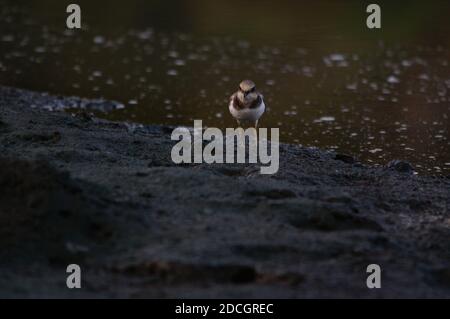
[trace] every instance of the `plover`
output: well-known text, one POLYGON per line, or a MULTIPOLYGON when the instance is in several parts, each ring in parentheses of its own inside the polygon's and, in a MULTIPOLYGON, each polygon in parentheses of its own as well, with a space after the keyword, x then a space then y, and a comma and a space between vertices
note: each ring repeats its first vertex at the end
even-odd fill
POLYGON ((265 111, 265 106, 262 95, 256 91, 255 83, 249 80, 245 80, 240 83, 238 91, 236 92, 230 97, 229 110, 231 114, 237 121, 240 127, 243 121, 251 122, 255 128, 257 128, 259 119, 265 111))

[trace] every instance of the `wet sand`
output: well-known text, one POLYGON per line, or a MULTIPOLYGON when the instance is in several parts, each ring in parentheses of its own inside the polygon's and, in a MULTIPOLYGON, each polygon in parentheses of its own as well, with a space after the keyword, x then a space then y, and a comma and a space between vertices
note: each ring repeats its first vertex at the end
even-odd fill
POLYGON ((205 164, 175 165, 170 158, 172 126, 143 126, 100 120, 89 115, 89 108, 107 107, 115 103, 98 101, 91 103, 72 97, 51 96, 0 86, 0 297, 237 297, 299 298, 304 297, 450 297, 450 179, 446 177, 424 177, 414 175, 410 166, 402 162, 394 162, 388 167, 370 167, 348 155, 286 144, 280 146, 280 171, 274 176, 260 175, 258 165, 205 164), (82 289, 66 289, 66 266, 72 263, 80 264, 82 271, 82 289), (366 288, 366 266, 374 262, 382 267, 382 289, 366 288), (51 111, 67 104, 84 106, 88 109, 74 116, 65 112, 51 111))

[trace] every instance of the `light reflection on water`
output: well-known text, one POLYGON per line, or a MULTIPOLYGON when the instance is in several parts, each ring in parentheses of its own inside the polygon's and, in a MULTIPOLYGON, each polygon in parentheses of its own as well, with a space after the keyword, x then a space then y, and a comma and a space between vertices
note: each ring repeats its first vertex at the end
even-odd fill
POLYGON ((268 109, 261 121, 261 126, 280 127, 281 141, 335 149, 340 152, 356 154, 363 161, 384 164, 393 159, 410 160, 419 171, 449 175, 450 169, 450 148, 449 131, 450 101, 449 42, 427 41, 386 41, 382 38, 360 39, 348 39, 343 36, 318 46, 314 27, 303 31, 292 41, 277 38, 266 41, 240 33, 206 35, 201 32, 172 30, 162 30, 156 26, 135 27, 132 23, 111 30, 102 25, 91 25, 89 29, 81 32, 65 30, 50 23, 39 25, 39 20, 26 5, 9 5, 1 8, 0 83, 55 93, 116 99, 126 106, 100 116, 115 120, 177 125, 192 125, 194 119, 201 119, 206 126, 228 127, 235 124, 227 109, 228 98, 242 79, 249 78, 256 82, 265 99, 268 109))

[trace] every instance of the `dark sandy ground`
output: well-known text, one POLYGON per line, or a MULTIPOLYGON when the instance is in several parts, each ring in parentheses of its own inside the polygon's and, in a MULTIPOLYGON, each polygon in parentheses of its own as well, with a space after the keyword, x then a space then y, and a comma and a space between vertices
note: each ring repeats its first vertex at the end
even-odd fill
POLYGON ((374 168, 359 163, 351 157, 292 145, 282 145, 280 151, 280 171, 274 176, 260 175, 257 165, 174 165, 170 159, 172 128, 157 126, 142 127, 99 120, 82 111, 76 116, 63 112, 49 112, 48 109, 84 104, 88 108, 101 106, 102 102, 87 103, 76 98, 55 97, 9 88, 0 89, 0 297, 268 297, 272 298, 313 297, 450 297, 450 178, 414 176, 409 165, 400 162, 385 168, 374 168), (366 286, 366 266, 373 262, 382 266, 382 288, 370 290, 366 286), (66 266, 71 263, 79 264, 82 269, 82 289, 66 289, 66 266))

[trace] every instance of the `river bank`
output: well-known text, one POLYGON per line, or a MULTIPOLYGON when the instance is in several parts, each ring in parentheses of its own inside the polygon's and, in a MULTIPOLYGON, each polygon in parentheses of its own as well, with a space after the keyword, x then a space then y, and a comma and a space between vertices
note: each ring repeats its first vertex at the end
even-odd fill
POLYGON ((74 115, 57 111, 65 106, 108 109, 116 106, 112 101, 93 101, 42 94, 0 86, 0 297, 260 297, 283 298, 316 297, 450 297, 450 179, 445 177, 427 177, 414 175, 411 165, 398 160, 385 167, 372 167, 358 162, 353 156, 282 143, 280 150, 280 166, 277 174, 268 176, 259 174, 259 166, 252 164, 202 164, 176 165, 171 161, 170 152, 174 142, 169 139, 173 127, 110 122, 92 117, 87 110, 74 115), (79 264, 82 270, 82 289, 66 289, 66 266, 72 263, 79 264), (382 267, 382 289, 366 288, 366 266, 375 263, 382 267))

